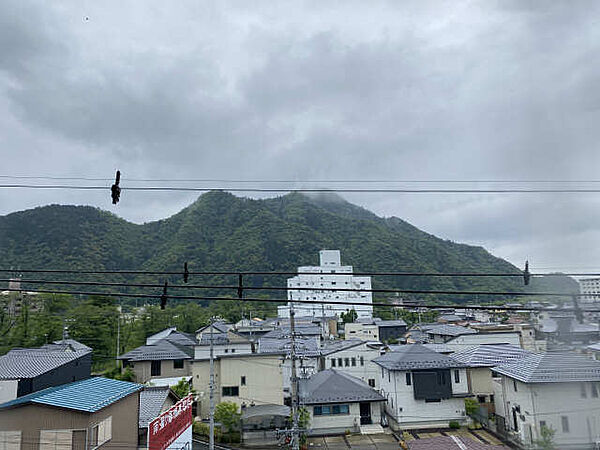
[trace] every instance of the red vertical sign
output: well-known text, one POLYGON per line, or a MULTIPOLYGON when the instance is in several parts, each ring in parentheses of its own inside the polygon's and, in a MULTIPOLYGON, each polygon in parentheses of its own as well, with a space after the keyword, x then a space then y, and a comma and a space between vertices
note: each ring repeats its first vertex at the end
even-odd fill
POLYGON ((148 445, 150 450, 165 450, 186 430, 192 425, 192 406, 193 400, 191 395, 188 395, 168 410, 150 422, 148 429, 148 445))

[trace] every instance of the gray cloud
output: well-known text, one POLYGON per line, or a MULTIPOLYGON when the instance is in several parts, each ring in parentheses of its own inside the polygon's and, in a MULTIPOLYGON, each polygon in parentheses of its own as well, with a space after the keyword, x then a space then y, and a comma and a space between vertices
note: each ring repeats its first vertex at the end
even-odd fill
MULTIPOLYGON (((2 173, 105 177, 119 167, 126 177, 146 178, 361 179, 595 179, 600 156, 594 147, 600 135, 597 125, 600 102, 597 56, 600 30, 594 25, 599 3, 540 2, 382 2, 376 5, 359 2, 254 2, 250 5, 231 2, 181 2, 166 8, 159 2, 77 2, 48 5, 40 2, 12 1, 0 3, 0 152, 4 162, 2 173)), ((596 196, 489 196, 377 195, 347 195, 348 199, 384 215, 396 215, 443 237, 479 244, 519 264, 526 256, 551 265, 598 264, 597 252, 589 251, 600 244, 596 196)), ((109 209, 109 203, 100 193, 0 191, 0 214, 50 202, 90 203, 109 209)), ((123 202, 117 212, 137 222, 166 217, 194 199, 194 194, 139 194, 140 201, 123 202)))

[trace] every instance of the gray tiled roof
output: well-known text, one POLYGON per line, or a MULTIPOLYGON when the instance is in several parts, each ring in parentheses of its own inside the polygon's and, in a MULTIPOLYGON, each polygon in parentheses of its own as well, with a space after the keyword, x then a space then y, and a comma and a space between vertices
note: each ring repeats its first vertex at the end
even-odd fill
MULTIPOLYGON (((221 333, 228 333, 226 332, 234 326, 232 324, 228 324, 224 322, 215 322, 213 325, 214 330, 215 330, 221 333)), ((196 333, 201 332, 205 331, 204 330, 209 328, 209 324, 205 326, 200 328, 201 329, 196 330, 196 333)))
POLYGON ((379 320, 375 321, 376 325, 380 327, 402 327, 402 326, 406 327, 407 323, 403 320, 402 319, 398 319, 396 320, 379 320))
POLYGON ((450 357, 471 367, 491 367, 503 364, 522 359, 532 354, 531 352, 524 350, 520 347, 508 344, 483 344, 473 347, 455 353, 450 357))
POLYGON ((401 346, 395 351, 388 353, 372 360, 377 364, 389 370, 398 370, 403 371, 425 369, 454 368, 466 367, 465 365, 447 356, 436 352, 420 344, 408 344, 410 345, 401 346))
POLYGON ((317 373, 306 379, 299 379, 299 394, 301 403, 309 404, 340 403, 345 402, 385 401, 383 396, 359 379, 342 372, 333 369, 329 369, 317 373))
POLYGON ((548 352, 546 353, 536 353, 516 361, 497 366, 493 370, 499 373, 526 383, 582 382, 589 381, 600 381, 600 361, 593 360, 589 358, 572 353, 564 352, 548 352))
POLYGON ((66 344, 70 346, 75 350, 77 351, 81 350, 92 351, 92 348, 89 347, 73 339, 65 339, 64 341, 62 340, 58 340, 53 342, 53 344, 60 345, 66 344))
MULTIPOLYGON (((313 337, 321 335, 321 328, 317 325, 309 325, 305 326, 295 326, 295 335, 302 337, 313 337)), ((289 327, 281 327, 270 331, 262 336, 264 338, 282 338, 290 335, 291 332, 289 327)))
POLYGON ((0 357, 0 379, 14 379, 33 378, 89 354, 92 350, 86 350, 76 351, 46 348, 36 348, 32 349, 13 349, 3 356, 0 357))
POLYGON ((189 346, 183 346, 172 342, 167 339, 163 339, 151 345, 143 345, 120 356, 117 358, 121 360, 138 361, 165 360, 192 359, 193 355, 193 347, 189 346))
POLYGON ((429 325, 422 328, 427 334, 433 334, 445 336, 457 336, 469 334, 477 334, 477 331, 471 328, 464 327, 456 325, 448 324, 440 324, 436 325, 429 325))
POLYGON ((149 386, 151 387, 146 387, 140 392, 139 405, 139 428, 146 428, 150 422, 159 415, 170 392, 170 388, 167 386, 149 386))

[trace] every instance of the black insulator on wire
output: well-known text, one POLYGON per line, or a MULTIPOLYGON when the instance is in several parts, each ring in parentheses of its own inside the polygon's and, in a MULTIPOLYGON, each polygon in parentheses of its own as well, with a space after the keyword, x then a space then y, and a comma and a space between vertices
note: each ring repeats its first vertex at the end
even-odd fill
POLYGON ((115 182, 111 187, 111 193, 112 201, 113 205, 118 203, 120 199, 121 189, 119 185, 120 183, 120 172, 121 171, 117 170, 116 175, 115 182))

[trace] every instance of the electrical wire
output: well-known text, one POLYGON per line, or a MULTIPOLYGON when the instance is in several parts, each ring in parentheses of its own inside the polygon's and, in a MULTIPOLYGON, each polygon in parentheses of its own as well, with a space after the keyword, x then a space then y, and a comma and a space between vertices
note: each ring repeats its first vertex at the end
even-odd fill
MULTIPOLYGON (((600 189, 594 188, 516 188, 494 189, 429 189, 369 188, 269 188, 247 187, 187 187, 165 186, 121 186, 121 191, 159 191, 166 192, 170 191, 187 192, 202 192, 219 191, 245 193, 371 193, 443 194, 499 194, 522 193, 568 193, 573 194, 600 193, 600 189)), ((0 184, 0 188, 9 189, 43 189, 66 190, 110 190, 110 186, 78 185, 65 185, 7 184, 0 184)))
MULTIPOLYGON (((600 293, 596 294, 571 294, 551 292, 526 292, 504 291, 471 291, 449 290, 428 290, 406 289, 374 289, 344 288, 340 287, 330 288, 321 287, 315 288, 311 287, 263 286, 242 286, 242 290, 275 291, 306 291, 315 293, 325 292, 387 293, 410 294, 461 295, 502 296, 512 297, 517 296, 538 296, 561 297, 600 297, 600 293)), ((116 282, 49 280, 31 279, 21 279, 20 283, 85 286, 114 287, 127 287, 161 289, 165 286, 163 284, 126 283, 116 282)), ((169 289, 227 289, 236 290, 241 287, 238 285, 177 285, 173 284, 168 286, 169 289)), ((10 282, 15 280, 9 279, 0 279, 0 282, 10 282)), ((291 301, 296 302, 299 300, 293 299, 287 299, 279 301, 291 301)), ((21 291, 28 291, 24 288, 20 288, 21 291)), ((245 300, 245 298, 239 299, 237 300, 245 300)))
MULTIPOLYGON (((461 307, 466 309, 504 311, 533 312, 549 311, 550 312, 574 312, 578 311, 587 312, 600 312, 600 308, 593 309, 585 308, 538 308, 522 306, 509 306, 459 305, 430 305, 420 304, 396 305, 388 303, 339 301, 339 302, 320 300, 291 300, 294 304, 298 303, 303 304, 322 304, 348 306, 398 307, 399 306, 406 306, 427 309, 435 309, 454 308, 461 307)), ((158 299, 161 294, 138 294, 128 293, 106 292, 74 291, 37 289, 39 290, 29 290, 26 292, 39 293, 79 295, 142 298, 158 299)), ((276 303, 288 303, 289 299, 243 298, 199 296, 178 296, 168 295, 169 300, 225 301, 276 303)), ((22 292, 22 289, 9 288, 4 291, 18 292, 22 292)), ((430 293, 443 292, 445 291, 409 291, 411 292, 430 293)), ((450 291, 448 292, 456 295, 461 291, 450 291)), ((473 294, 473 292, 465 291, 465 294, 473 294)), ((592 294, 595 296, 600 296, 600 294, 592 294)))

